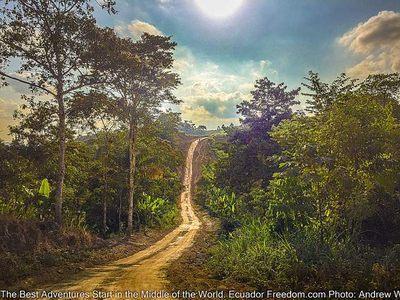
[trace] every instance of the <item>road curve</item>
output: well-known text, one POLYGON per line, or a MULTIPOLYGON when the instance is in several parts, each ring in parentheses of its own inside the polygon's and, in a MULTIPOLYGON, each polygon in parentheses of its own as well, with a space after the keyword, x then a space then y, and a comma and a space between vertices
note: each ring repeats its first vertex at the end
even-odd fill
MULTIPOLYGON (((92 292, 93 290, 108 291, 147 291, 164 290, 167 282, 165 278, 164 270, 171 262, 179 257, 185 249, 191 247, 195 236, 201 225, 201 224, 192 207, 191 198, 193 163, 193 158, 195 150, 200 140, 198 139, 191 143, 187 154, 184 177, 183 181, 184 185, 184 190, 181 195, 180 200, 182 222, 179 227, 151 246, 133 255, 113 262, 105 265, 88 269, 80 274, 73 280, 55 286, 44 288, 41 290, 66 291, 83 291, 92 292)), ((114 297, 106 297, 102 299, 110 299, 114 297)))

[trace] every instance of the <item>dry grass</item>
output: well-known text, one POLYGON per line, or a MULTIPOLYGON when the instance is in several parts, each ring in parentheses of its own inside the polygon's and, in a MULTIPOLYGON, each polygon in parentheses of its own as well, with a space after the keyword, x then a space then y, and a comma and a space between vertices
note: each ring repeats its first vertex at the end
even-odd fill
POLYGON ((19 220, 11 216, 0 216, 0 271, 0 289, 31 289, 38 286, 59 282, 83 270, 84 268, 106 263, 132 254, 144 249, 163 237, 169 231, 156 229, 137 233, 128 239, 122 235, 106 240, 101 239, 87 231, 78 228, 64 228, 58 231, 54 224, 31 221, 19 220))

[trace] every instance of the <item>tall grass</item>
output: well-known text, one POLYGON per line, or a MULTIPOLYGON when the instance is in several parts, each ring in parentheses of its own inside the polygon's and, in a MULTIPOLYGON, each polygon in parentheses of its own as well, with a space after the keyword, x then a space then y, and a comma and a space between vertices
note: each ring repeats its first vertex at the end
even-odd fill
POLYGON ((348 240, 340 240, 333 235, 327 238, 321 243, 318 234, 311 228, 301 232, 281 235, 273 234, 268 223, 255 221, 238 229, 230 234, 211 250, 212 256, 210 266, 220 277, 229 277, 239 281, 248 283, 258 288, 313 290, 320 289, 336 289, 343 290, 376 288, 381 289, 395 288, 400 282, 400 255, 400 245, 395 246, 388 252, 367 247, 368 246, 357 247, 348 240))

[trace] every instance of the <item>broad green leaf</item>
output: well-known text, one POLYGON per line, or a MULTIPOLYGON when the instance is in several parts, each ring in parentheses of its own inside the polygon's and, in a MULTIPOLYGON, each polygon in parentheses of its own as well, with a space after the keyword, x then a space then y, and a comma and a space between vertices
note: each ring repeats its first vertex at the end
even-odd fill
POLYGON ((46 178, 42 180, 41 185, 39 190, 39 194, 47 198, 49 198, 50 194, 50 186, 48 181, 46 178))

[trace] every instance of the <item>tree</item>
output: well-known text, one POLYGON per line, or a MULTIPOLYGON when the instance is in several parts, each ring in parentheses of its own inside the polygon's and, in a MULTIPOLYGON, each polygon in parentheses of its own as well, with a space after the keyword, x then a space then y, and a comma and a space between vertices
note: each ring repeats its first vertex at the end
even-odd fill
POLYGON ((179 130, 188 135, 192 135, 199 136, 206 134, 207 128, 205 125, 201 125, 197 126, 191 121, 185 120, 182 122, 181 123, 180 121, 179 130))
POLYGON ((198 129, 202 131, 206 131, 207 129, 208 128, 204 125, 200 125, 199 124, 198 129))
POLYGON ((305 87, 310 91, 302 94, 309 97, 306 102, 307 106, 306 111, 313 113, 319 113, 323 111, 332 105, 334 101, 338 99, 340 96, 353 91, 357 88, 357 79, 350 79, 344 72, 339 76, 330 84, 322 82, 320 78, 319 74, 312 71, 309 71, 308 77, 305 77, 306 82, 301 84, 305 87))
POLYGON ((306 109, 308 112, 318 114, 323 112, 333 105, 334 102, 343 100, 345 95, 356 93, 366 94, 372 96, 379 96, 380 98, 400 100, 400 76, 398 73, 386 74, 370 74, 365 80, 361 81, 358 79, 351 78, 344 73, 341 74, 330 83, 323 82, 318 74, 310 70, 308 77, 305 77, 306 82, 301 84, 310 91, 301 94, 308 97, 306 101, 307 105, 306 109))
POLYGON ((173 112, 169 111, 168 111, 164 113, 161 113, 159 117, 157 118, 156 125, 159 131, 160 138, 164 140, 168 141, 171 143, 174 141, 178 131, 179 124, 181 121, 180 113, 173 112))
POLYGON ((390 232, 382 232, 382 228, 387 227, 389 223, 398 220, 384 221, 387 213, 396 211, 400 208, 395 205, 394 188, 399 182, 396 176, 399 156, 398 151, 394 145, 398 143, 398 133, 396 129, 400 114, 398 102, 400 86, 399 74, 385 74, 371 75, 359 83, 342 74, 330 84, 321 82, 318 73, 310 72, 310 85, 303 84, 313 92, 304 94, 310 97, 307 110, 316 115, 298 117, 282 123, 270 133, 283 149, 280 162, 281 170, 276 175, 270 186, 272 208, 278 203, 278 211, 273 212, 273 217, 280 216, 275 222, 282 228, 291 229, 308 224, 318 224, 320 235, 334 226, 336 230, 344 230, 348 234, 360 235, 363 231, 373 234, 379 233, 383 241, 390 232), (391 207, 386 210, 383 206, 391 207))
POLYGON ((100 170, 102 197, 102 232, 105 237, 107 231, 107 207, 109 195, 109 173, 114 169, 111 165, 110 156, 110 150, 113 140, 113 132, 119 124, 116 114, 114 113, 115 107, 115 103, 106 95, 102 93, 92 91, 88 93, 77 93, 71 101, 70 116, 76 123, 81 124, 83 130, 88 129, 90 134, 95 134, 95 140, 99 143, 96 157, 100 162, 101 166, 100 170))
MULTIPOLYGON (((8 78, 28 85, 33 92, 43 94, 55 105, 56 109, 59 150, 59 157, 55 213, 57 224, 62 225, 63 192, 65 175, 66 127, 68 98, 75 92, 99 83, 104 80, 99 73, 89 67, 88 58, 97 57, 92 53, 88 53, 88 49, 95 49, 89 44, 97 42, 92 39, 96 28, 92 7, 89 0, 5 0, 0 10, 2 16, 0 23, 0 61, 3 65, 0 74, 3 79, 8 78), (21 62, 16 76, 10 69, 8 63, 11 59, 16 59, 21 62)), ((105 6, 110 9, 114 6, 111 2, 105 6)))
POLYGON ((242 116, 241 122, 245 125, 249 125, 253 130, 260 127, 266 130, 268 130, 274 125, 279 123, 282 119, 289 118, 292 113, 292 106, 300 103, 296 98, 300 92, 300 88, 289 91, 287 91, 287 87, 284 83, 276 84, 266 77, 256 81, 255 88, 251 93, 253 98, 249 101, 245 100, 237 106, 239 112, 242 116))
POLYGON ((243 192, 248 193, 255 184, 266 187, 273 174, 276 170, 276 165, 271 157, 279 152, 279 147, 277 143, 270 138, 269 133, 273 127, 279 124, 282 120, 290 118, 293 115, 292 106, 299 103, 297 99, 300 89, 296 89, 288 91, 284 83, 276 84, 271 81, 267 78, 263 78, 256 81, 255 88, 251 93, 253 97, 251 100, 245 100, 237 106, 238 110, 242 117, 241 120, 242 126, 236 130, 232 129, 227 130, 230 133, 228 137, 229 143, 225 145, 223 150, 227 154, 221 156, 220 164, 218 168, 217 180, 223 186, 228 187, 239 194, 243 192))
POLYGON ((393 99, 400 102, 400 73, 393 73, 391 74, 379 74, 369 75, 359 86, 359 91, 370 95, 377 96, 388 99, 393 99))
POLYGON ((180 102, 172 93, 180 82, 177 74, 171 72, 173 61, 173 53, 176 43, 172 42, 170 37, 158 36, 144 34, 139 41, 135 42, 129 39, 118 38, 111 30, 103 30, 101 39, 102 45, 99 50, 106 59, 96 65, 100 69, 105 70, 112 84, 104 87, 104 91, 109 93, 110 97, 118 104, 117 112, 120 120, 125 124, 129 131, 129 159, 130 163, 129 178, 128 213, 128 220, 127 233, 131 235, 133 228, 133 215, 136 205, 136 200, 134 196, 138 131, 159 114, 162 103, 168 102, 176 104, 180 102))

